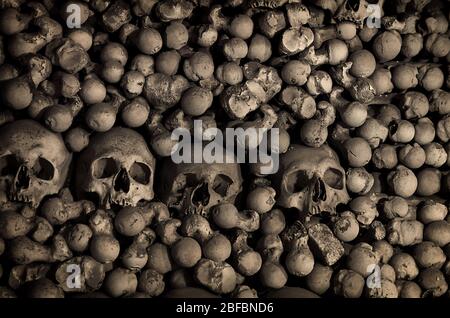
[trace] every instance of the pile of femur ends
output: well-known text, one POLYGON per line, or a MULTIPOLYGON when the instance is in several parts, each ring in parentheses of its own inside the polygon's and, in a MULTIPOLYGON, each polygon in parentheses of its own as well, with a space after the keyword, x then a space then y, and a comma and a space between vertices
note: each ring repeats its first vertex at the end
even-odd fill
MULTIPOLYGON (((444 0, 126 0, 0 0, 0 298, 156 297, 293 298, 450 298, 450 97, 450 2, 444 0), (173 135, 181 129, 206 143, 228 129, 265 133, 247 136, 242 149, 247 157, 269 137, 275 137, 267 149, 278 163, 270 173, 262 160, 174 161, 172 156, 180 140, 173 135)), ((227 157, 236 155, 235 148, 226 150, 227 157)))

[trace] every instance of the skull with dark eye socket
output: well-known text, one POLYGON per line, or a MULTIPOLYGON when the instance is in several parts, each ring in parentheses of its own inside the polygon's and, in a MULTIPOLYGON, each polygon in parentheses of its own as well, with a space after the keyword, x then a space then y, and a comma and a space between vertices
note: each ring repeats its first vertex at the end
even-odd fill
POLYGON ((160 192, 161 198, 169 207, 174 209, 182 215, 187 214, 200 214, 208 218, 210 208, 220 203, 234 203, 237 196, 242 189, 242 178, 239 163, 231 163, 174 163, 170 157, 165 159, 161 170, 160 179, 160 192))
MULTIPOLYGON (((333 17, 338 21, 351 21, 356 23, 360 25, 364 22, 364 19, 368 17, 368 15, 372 13, 369 8, 369 5, 377 5, 382 11, 384 0, 344 0, 337 9, 333 17)), ((383 16, 383 14, 380 15, 383 16)))
POLYGON ((300 145, 292 145, 288 151, 280 156, 280 168, 275 178, 276 183, 278 187, 278 196, 277 203, 281 206, 287 208, 295 208, 302 212, 309 214, 315 214, 323 212, 335 213, 337 205, 349 202, 349 196, 346 188, 345 173, 335 152, 329 147, 325 145, 318 148, 312 148, 300 145))
POLYGON ((117 127, 107 132, 98 134, 94 136, 88 146, 82 153, 78 162, 77 187, 80 197, 93 193, 97 195, 100 206, 110 208, 111 204, 122 206, 136 206, 141 200, 148 201, 152 199, 154 195, 153 188, 153 182, 155 161, 143 137, 138 133, 130 129, 117 127))
POLYGON ((57 193, 62 187, 66 179, 70 162, 72 157, 66 148, 60 135, 54 133, 42 126, 37 122, 30 120, 19 120, 2 127, 0 131, 0 190, 4 191, 8 195, 10 200, 29 203, 32 207, 37 207, 45 196, 57 193))

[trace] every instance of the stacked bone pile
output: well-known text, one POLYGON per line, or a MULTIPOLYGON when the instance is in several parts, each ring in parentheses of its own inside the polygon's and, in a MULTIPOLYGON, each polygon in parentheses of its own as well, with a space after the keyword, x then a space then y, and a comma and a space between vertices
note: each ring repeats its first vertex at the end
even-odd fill
MULTIPOLYGON (((97 0, 41 1, 3 0, 0 7, 0 297, 154 297, 158 296, 237 297, 448 297, 450 277, 450 217, 447 200, 450 192, 450 157, 449 2, 445 0, 394 0, 390 1, 340 0, 227 0, 137 0, 129 1, 97 0), (175 142, 170 136, 177 127, 193 131, 194 120, 200 120, 203 128, 278 128, 279 171, 264 176, 265 163, 174 163, 170 155, 175 142)), ((196 136, 210 141, 215 135, 196 136)))

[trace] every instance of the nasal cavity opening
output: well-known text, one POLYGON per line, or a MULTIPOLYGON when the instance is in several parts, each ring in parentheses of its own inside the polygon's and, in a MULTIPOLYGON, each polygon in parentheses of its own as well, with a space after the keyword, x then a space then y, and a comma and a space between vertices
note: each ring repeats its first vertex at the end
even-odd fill
POLYGON ((317 179, 314 185, 313 189, 312 198, 314 202, 325 201, 326 199, 326 191, 325 186, 322 180, 321 179, 317 179))
POLYGON ((19 189, 26 189, 29 187, 30 181, 30 180, 28 172, 28 168, 24 166, 21 166, 18 171, 17 175, 16 184, 16 188, 19 189))
POLYGON ((194 191, 192 195, 192 203, 197 206, 204 206, 208 205, 210 197, 207 183, 203 183, 197 187, 194 191))
POLYGON ((121 191, 127 193, 129 193, 128 192, 130 188, 130 180, 127 173, 125 169, 121 169, 118 174, 115 180, 114 185, 114 190, 117 191, 121 191))

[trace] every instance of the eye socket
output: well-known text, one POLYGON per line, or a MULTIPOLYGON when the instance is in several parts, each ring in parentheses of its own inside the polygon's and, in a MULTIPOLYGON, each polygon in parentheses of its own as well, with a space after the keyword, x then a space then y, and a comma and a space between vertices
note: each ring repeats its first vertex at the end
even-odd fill
POLYGON ((9 154, 11 155, 7 155, 0 158, 0 176, 2 176, 15 175, 17 172, 20 166, 20 164, 17 159, 15 155, 9 154))
POLYGON ((103 158, 96 160, 93 164, 93 176, 98 179, 108 178, 111 177, 118 172, 118 168, 114 159, 110 158, 103 158))
POLYGON ((53 179, 54 173, 54 168, 53 164, 44 158, 40 157, 36 161, 32 168, 33 174, 38 178, 44 180, 49 180, 53 179))
POLYGON ((151 171, 150 169, 146 164, 138 162, 134 162, 130 170, 130 176, 136 181, 142 184, 148 184, 150 181, 151 171))
POLYGON ((214 191, 223 197, 227 195, 229 187, 233 184, 233 180, 229 177, 223 174, 217 174, 215 178, 212 187, 214 191))
POLYGON ((338 190, 342 190, 344 185, 343 184, 343 173, 337 169, 332 168, 328 168, 330 169, 327 169, 324 175, 324 182, 331 187, 338 190))
POLYGON ((357 11, 359 9, 360 1, 361 0, 348 0, 346 4, 346 9, 349 10, 357 11))
POLYGON ((287 191, 291 193, 295 193, 303 191, 309 184, 310 180, 305 170, 298 170, 287 175, 285 180, 286 184, 287 191))
POLYGON ((184 175, 185 179, 185 187, 191 187, 195 186, 199 183, 196 175, 191 173, 188 173, 184 175))
POLYGON ((182 174, 178 175, 173 184, 173 192, 180 194, 182 194, 183 193, 185 188, 194 186, 196 181, 196 178, 194 174, 188 174, 182 174))

